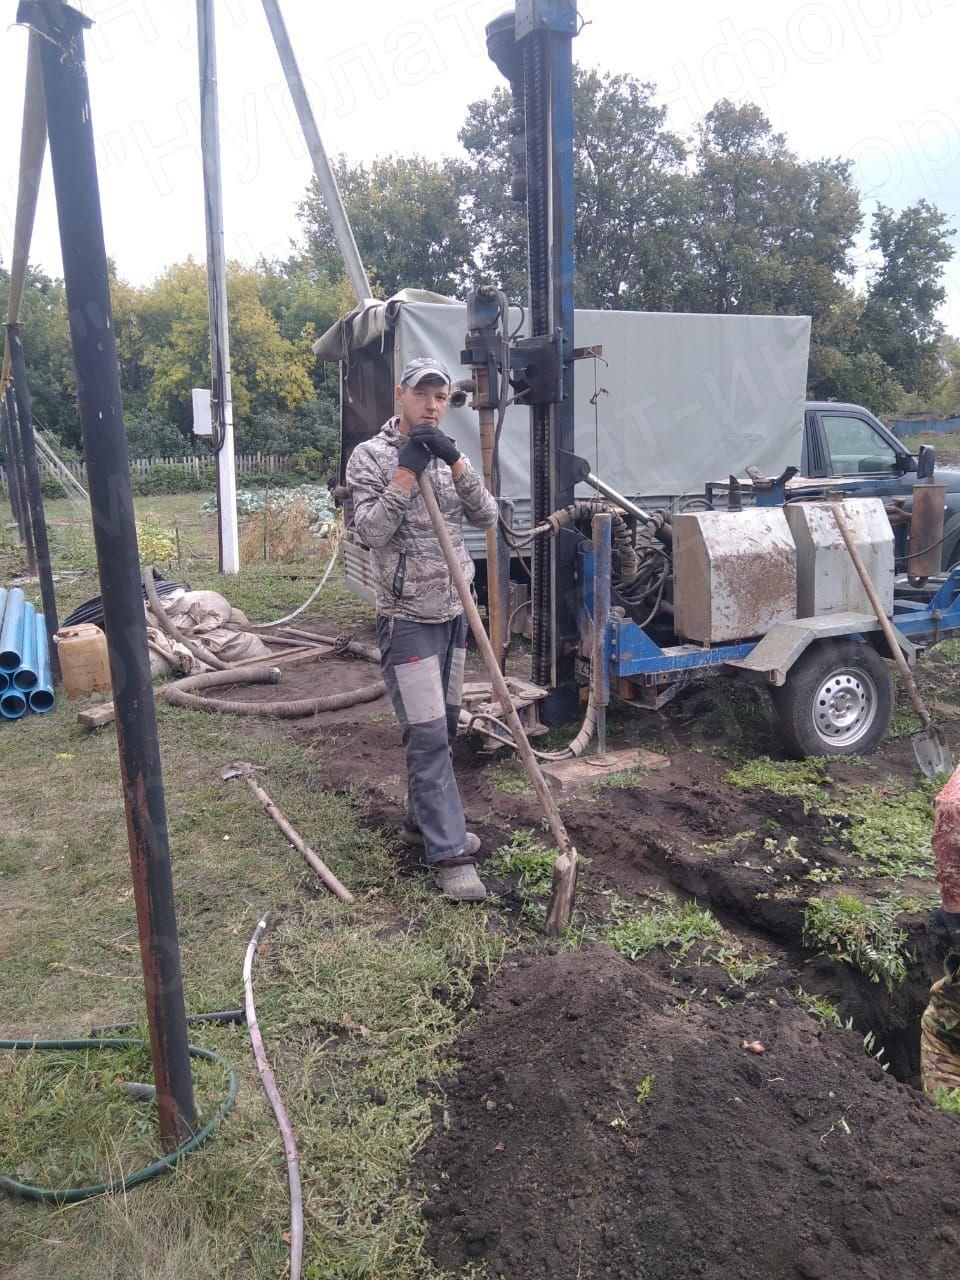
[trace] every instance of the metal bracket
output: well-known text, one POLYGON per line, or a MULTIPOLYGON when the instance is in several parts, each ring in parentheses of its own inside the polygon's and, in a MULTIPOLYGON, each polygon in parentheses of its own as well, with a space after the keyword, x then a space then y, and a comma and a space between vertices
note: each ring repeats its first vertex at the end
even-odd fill
POLYGON ((515 21, 516 40, 521 40, 537 30, 544 30, 572 36, 577 35, 577 8, 573 0, 516 0, 515 21))
POLYGON ((563 398, 563 378, 564 360, 562 331, 558 330, 554 335, 517 339, 511 347, 511 370, 515 376, 512 381, 518 395, 524 391, 524 405, 545 405, 559 403, 563 398))

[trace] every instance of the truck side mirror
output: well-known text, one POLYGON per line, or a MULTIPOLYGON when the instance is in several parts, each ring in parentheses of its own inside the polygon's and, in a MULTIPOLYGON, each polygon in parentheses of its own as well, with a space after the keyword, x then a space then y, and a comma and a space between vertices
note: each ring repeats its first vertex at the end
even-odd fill
POLYGON ((936 457, 935 450, 931 445, 925 444, 920 446, 917 457, 917 480, 924 480, 932 478, 934 474, 936 457))

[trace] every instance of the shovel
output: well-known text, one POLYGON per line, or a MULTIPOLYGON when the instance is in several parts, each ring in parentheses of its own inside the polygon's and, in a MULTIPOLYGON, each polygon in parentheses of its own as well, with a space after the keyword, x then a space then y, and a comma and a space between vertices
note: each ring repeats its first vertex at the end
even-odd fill
POLYGON ((545 926, 547 934, 558 934, 569 925, 573 908, 578 869, 578 856, 522 726, 490 641, 459 563, 431 484, 425 473, 419 477, 419 487, 450 574, 458 593, 469 623, 516 746, 533 785, 551 832, 560 851, 555 861, 551 896, 549 901, 545 926))
POLYGON ((911 740, 919 768, 926 777, 933 778, 952 771, 954 766, 950 750, 942 734, 936 727, 930 718, 896 637, 839 504, 831 504, 831 511, 876 616, 914 708, 923 726, 923 732, 913 736, 911 740))

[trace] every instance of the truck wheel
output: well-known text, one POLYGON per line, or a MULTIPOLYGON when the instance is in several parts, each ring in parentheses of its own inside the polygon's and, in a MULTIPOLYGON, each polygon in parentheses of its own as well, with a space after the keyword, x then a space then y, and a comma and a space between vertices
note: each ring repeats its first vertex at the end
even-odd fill
POLYGON ((869 644, 846 640, 839 641, 827 640, 812 645, 789 673, 785 685, 772 691, 778 718, 780 735, 786 749, 795 756, 827 756, 866 755, 876 749, 889 729, 894 705, 893 680, 885 662, 869 644))

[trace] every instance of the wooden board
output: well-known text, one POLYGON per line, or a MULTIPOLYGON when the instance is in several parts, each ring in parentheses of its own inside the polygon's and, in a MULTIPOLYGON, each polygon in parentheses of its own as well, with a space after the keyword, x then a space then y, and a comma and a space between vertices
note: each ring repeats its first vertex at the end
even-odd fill
POLYGON ((633 748, 607 753, 601 762, 595 755, 556 762, 544 762, 543 772, 556 790, 566 791, 591 785, 611 773, 635 769, 640 773, 665 769, 671 764, 668 757, 639 748, 633 748))

